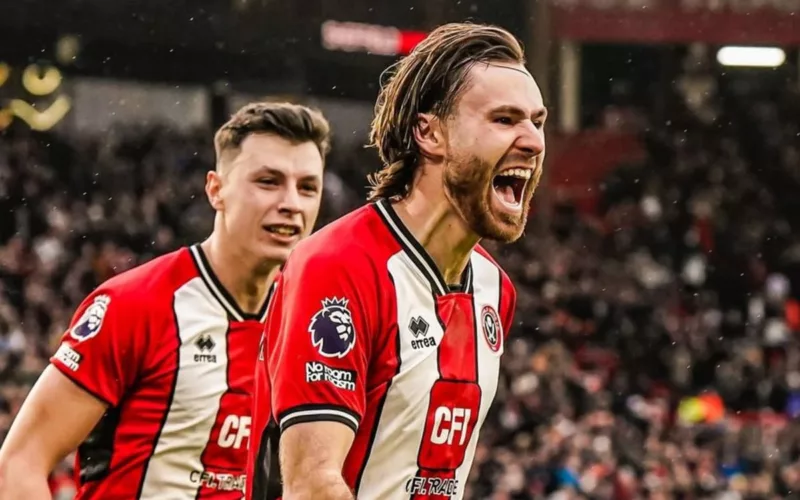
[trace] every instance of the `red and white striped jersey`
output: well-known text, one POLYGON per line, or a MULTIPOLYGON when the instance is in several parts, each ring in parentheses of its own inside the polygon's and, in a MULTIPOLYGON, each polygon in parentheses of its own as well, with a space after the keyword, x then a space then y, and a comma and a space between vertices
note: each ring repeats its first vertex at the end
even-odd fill
POLYGON ((244 490, 246 462, 250 431, 253 372, 267 304, 258 315, 244 314, 216 279, 199 245, 171 253, 110 279, 84 300, 50 363, 78 385, 108 405, 108 411, 78 450, 76 464, 79 477, 78 499, 242 499, 244 490))
POLYGON ((365 206, 327 226, 298 245, 284 269, 273 296, 256 371, 253 431, 249 464, 248 499, 274 500, 282 496, 276 453, 281 432, 296 424, 313 421, 337 421, 351 428, 356 436, 344 465, 343 476, 359 500, 397 499, 462 499, 477 444, 479 431, 496 393, 504 335, 514 315, 515 291, 508 277, 480 246, 473 250, 460 287, 448 287, 429 255, 410 233, 386 200, 365 206))

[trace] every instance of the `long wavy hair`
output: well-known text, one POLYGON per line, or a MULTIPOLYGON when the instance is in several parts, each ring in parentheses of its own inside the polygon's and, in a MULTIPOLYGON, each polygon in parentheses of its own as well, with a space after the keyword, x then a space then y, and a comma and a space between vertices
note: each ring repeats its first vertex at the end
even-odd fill
POLYGON ((368 199, 390 198, 395 199, 406 197, 409 193, 420 158, 420 151, 413 135, 420 113, 431 113, 443 120, 450 115, 459 96, 466 88, 470 68, 476 63, 505 62, 524 64, 524 52, 520 43, 511 33, 497 26, 462 23, 452 23, 437 28, 407 56, 388 69, 382 77, 383 82, 376 106, 370 134, 370 145, 378 150, 383 167, 368 177, 371 186, 368 199))

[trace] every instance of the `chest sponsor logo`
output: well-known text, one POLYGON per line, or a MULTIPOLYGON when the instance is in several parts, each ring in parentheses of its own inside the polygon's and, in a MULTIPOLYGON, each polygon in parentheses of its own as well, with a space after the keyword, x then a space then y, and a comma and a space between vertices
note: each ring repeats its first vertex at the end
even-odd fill
POLYGON ((199 486, 220 491, 239 491, 244 492, 246 484, 246 474, 234 474, 217 472, 217 473, 205 470, 195 470, 190 472, 190 481, 199 486))
POLYGON ((421 498, 449 498, 455 496, 458 491, 458 480, 454 478, 445 478, 433 477, 415 476, 406 482, 405 487, 406 493, 413 495, 415 500, 421 500, 421 498))
POLYGON ((466 449, 477 424, 479 414, 481 395, 481 387, 474 383, 445 380, 438 380, 432 388, 430 401, 422 443, 418 459, 419 468, 431 470, 454 470, 461 466, 465 458, 466 449))
POLYGON ((231 414, 227 415, 221 426, 217 443, 221 448, 246 449, 248 445, 251 429, 251 416, 241 416, 231 414))
POLYGON ((459 494, 459 483, 456 477, 456 470, 464 463, 468 446, 478 425, 481 397, 481 387, 476 383, 450 380, 437 380, 432 388, 423 437, 417 458, 418 472, 405 482, 406 493, 411 494, 414 500, 435 500, 451 498, 459 494))

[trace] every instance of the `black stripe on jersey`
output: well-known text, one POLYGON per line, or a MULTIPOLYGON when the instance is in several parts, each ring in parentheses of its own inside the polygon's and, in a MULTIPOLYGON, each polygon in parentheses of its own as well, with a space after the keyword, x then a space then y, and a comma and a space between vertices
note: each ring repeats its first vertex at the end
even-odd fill
POLYGON ((252 485, 252 491, 248 493, 248 500, 278 500, 283 496, 281 474, 279 464, 279 449, 280 431, 274 419, 271 415, 268 424, 263 430, 260 442, 260 446, 254 466, 252 485))
POLYGON ((357 432, 361 419, 357 413, 344 406, 325 404, 303 404, 288 409, 278 415, 278 419, 281 433, 291 426, 299 423, 323 421, 332 421, 339 422, 346 425, 355 432, 357 432))
MULTIPOLYGON (((381 199, 373 205, 381 218, 410 259, 431 285, 431 289, 438 295, 445 295, 449 290, 447 283, 432 258, 424 248, 403 223, 387 199, 381 199)), ((471 261, 469 261, 462 277, 461 291, 470 293, 472 288, 472 276, 471 261)))
POLYGON ((177 383, 178 373, 181 367, 180 358, 180 346, 182 343, 180 335, 180 330, 177 317, 177 313, 175 309, 175 298, 173 294, 172 305, 173 322, 178 348, 174 349, 175 364, 170 392, 168 396, 159 428, 154 437, 152 445, 149 451, 147 459, 144 462, 141 469, 142 473, 139 486, 134 499, 139 499, 141 496, 150 461, 152 457, 170 412, 173 402, 177 383))
POLYGON ((101 480, 108 475, 113 455, 115 435, 120 421, 121 412, 119 407, 109 407, 106 412, 87 437, 79 446, 77 452, 79 467, 79 479, 81 486, 88 482, 101 480))
POLYGON ((270 286, 265 300, 260 311, 257 314, 260 322, 265 323, 266 319, 269 308, 270 303, 274 293, 277 286, 277 280, 275 280, 270 286))

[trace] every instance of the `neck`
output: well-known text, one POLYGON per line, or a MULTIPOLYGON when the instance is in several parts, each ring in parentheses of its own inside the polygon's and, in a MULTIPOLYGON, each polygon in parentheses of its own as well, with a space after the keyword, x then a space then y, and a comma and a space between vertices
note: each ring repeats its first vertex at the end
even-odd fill
POLYGON ((257 314, 266 299, 270 287, 275 279, 280 267, 278 263, 265 263, 244 252, 237 252, 222 241, 216 231, 200 245, 215 275, 243 312, 250 314, 257 314))
POLYGON ((459 284, 468 263, 472 251, 480 238, 467 227, 462 217, 457 213, 452 205, 442 193, 429 192, 418 185, 408 197, 396 203, 394 207, 398 215, 414 237, 418 240, 431 257, 448 285, 459 284))

